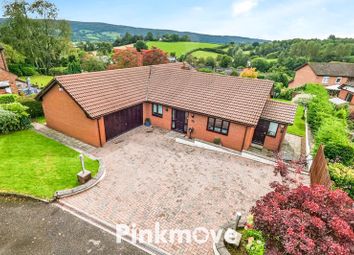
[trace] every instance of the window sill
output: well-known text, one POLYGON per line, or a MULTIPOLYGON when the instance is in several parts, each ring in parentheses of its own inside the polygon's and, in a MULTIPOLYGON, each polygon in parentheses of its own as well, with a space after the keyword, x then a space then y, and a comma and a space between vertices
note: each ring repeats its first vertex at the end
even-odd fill
POLYGON ((152 116, 156 117, 163 118, 163 115, 161 114, 152 114, 152 116))
POLYGON ((207 130, 207 131, 218 134, 226 136, 228 136, 228 131, 226 134, 219 132, 208 129, 207 130))

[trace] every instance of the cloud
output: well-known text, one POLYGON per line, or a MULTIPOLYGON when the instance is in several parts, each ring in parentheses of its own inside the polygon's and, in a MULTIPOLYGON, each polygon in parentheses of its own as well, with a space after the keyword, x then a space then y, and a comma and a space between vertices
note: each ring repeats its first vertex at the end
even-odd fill
POLYGON ((259 0, 237 0, 239 1, 235 1, 232 6, 233 16, 239 16, 245 14, 249 12, 257 6, 259 2, 259 0))

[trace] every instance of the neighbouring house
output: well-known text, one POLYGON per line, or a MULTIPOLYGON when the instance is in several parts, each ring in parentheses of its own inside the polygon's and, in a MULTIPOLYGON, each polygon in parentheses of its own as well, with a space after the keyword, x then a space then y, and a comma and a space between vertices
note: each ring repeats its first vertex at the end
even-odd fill
POLYGON ((350 63, 336 62, 328 63, 310 62, 303 65, 296 69, 295 78, 289 84, 289 88, 296 88, 302 86, 307 83, 317 83, 322 84, 328 88, 332 90, 336 90, 339 86, 346 83, 350 78, 354 78, 354 63, 350 63))
POLYGON ((12 93, 17 95, 18 91, 16 83, 20 81, 16 75, 10 72, 9 72, 5 57, 4 50, 0 45, 0 94, 10 94, 12 93))
POLYGON ((349 103, 349 109, 351 114, 351 118, 354 118, 354 79, 350 79, 344 84, 340 86, 340 91, 338 97, 343 100, 349 103))
POLYGON ((186 69, 182 63, 172 63, 159 65, 137 67, 97 72, 59 76, 53 79, 51 83, 37 95, 37 99, 42 100, 47 126, 90 144, 99 147, 123 133, 143 124, 144 120, 150 119, 152 125, 166 129, 186 133, 189 137, 211 142, 220 137, 222 145, 239 151, 246 150, 254 143, 275 151, 279 150, 289 124, 293 123, 297 105, 283 103, 271 100, 270 96, 274 81, 235 77, 204 73, 186 69))

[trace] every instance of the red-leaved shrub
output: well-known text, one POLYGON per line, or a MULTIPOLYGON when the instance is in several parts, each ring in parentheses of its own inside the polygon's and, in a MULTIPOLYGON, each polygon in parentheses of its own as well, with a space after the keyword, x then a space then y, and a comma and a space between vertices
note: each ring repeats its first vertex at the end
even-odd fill
MULTIPOLYGON (((283 183, 272 183, 274 190, 257 201, 255 206, 251 210, 254 216, 254 225, 257 230, 261 230, 267 239, 268 254, 315 255, 329 254, 330 255, 345 255, 354 253, 354 217, 353 200, 344 192, 340 190, 329 190, 323 186, 317 185, 309 187, 304 185, 297 180, 289 177, 289 170, 287 165, 278 161, 275 169, 283 178, 283 183)), ((298 172, 301 167, 294 167, 298 172)))

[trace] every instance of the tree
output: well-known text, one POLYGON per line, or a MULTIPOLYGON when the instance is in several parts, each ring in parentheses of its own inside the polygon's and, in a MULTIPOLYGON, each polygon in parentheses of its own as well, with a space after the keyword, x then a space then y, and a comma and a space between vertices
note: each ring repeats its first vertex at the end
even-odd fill
POLYGON ((68 72, 70 74, 81 73, 81 68, 80 63, 77 59, 75 55, 70 55, 68 59, 67 73, 68 72))
POLYGON ((258 77, 258 73, 255 68, 246 68, 241 72, 240 76, 242 77, 249 78, 256 78, 258 77))
POLYGON ((144 37, 145 41, 154 41, 155 40, 154 36, 152 32, 148 32, 145 37, 145 39, 144 37))
POLYGON ((81 66, 84 72, 85 71, 89 72, 98 71, 102 71, 106 69, 106 67, 105 63, 97 58, 97 57, 86 54, 81 60, 81 66))
POLYGON ((147 44, 143 41, 142 40, 138 40, 134 45, 134 46, 139 52, 144 49, 145 50, 149 49, 148 48, 147 44))
POLYGON ((216 64, 216 62, 214 58, 210 56, 208 56, 205 61, 205 65, 212 68, 215 68, 216 64))
POLYGON ((233 60, 230 56, 224 55, 222 55, 222 56, 219 63, 220 67, 226 68, 230 66, 231 65, 233 60))
POLYGON ((69 45, 71 31, 69 24, 65 21, 57 21, 58 11, 55 5, 49 2, 42 0, 36 0, 30 4, 24 1, 13 1, 4 5, 4 16, 7 18, 0 30, 0 39, 4 42, 10 45, 16 50, 25 56, 28 62, 44 72, 44 73, 48 73, 50 68, 60 61, 60 55, 69 45))
POLYGON ((320 255, 324 254, 335 255, 339 255, 352 254, 354 245, 353 219, 354 211, 352 206, 354 201, 342 190, 330 190, 321 185, 316 185, 309 187, 302 184, 298 177, 293 178, 290 175, 289 167, 293 167, 299 174, 303 169, 303 165, 297 162, 289 166, 281 160, 277 160, 275 168, 275 173, 280 174, 282 178, 282 182, 275 182, 271 184, 273 190, 257 201, 255 206, 251 210, 254 216, 254 227, 265 235, 267 242, 268 254, 285 254, 294 255, 307 254, 320 255))
POLYGON ((142 56, 140 52, 139 52, 134 48, 126 48, 128 49, 120 50, 116 50, 112 58, 114 64, 109 65, 107 69, 117 69, 124 68, 141 66, 143 62, 142 61, 142 56))
POLYGON ((255 58, 251 60, 251 66, 257 69, 258 71, 263 72, 267 72, 270 66, 268 61, 266 59, 262 58, 255 58))
POLYGON ((156 49, 144 50, 142 51, 143 63, 143 65, 152 65, 168 63, 168 61, 167 54, 161 50, 154 48, 156 49))
POLYGON ((233 66, 236 67, 236 68, 242 66, 240 67, 244 67, 248 64, 247 63, 249 57, 245 54, 244 54, 242 49, 239 48, 233 55, 233 66))

